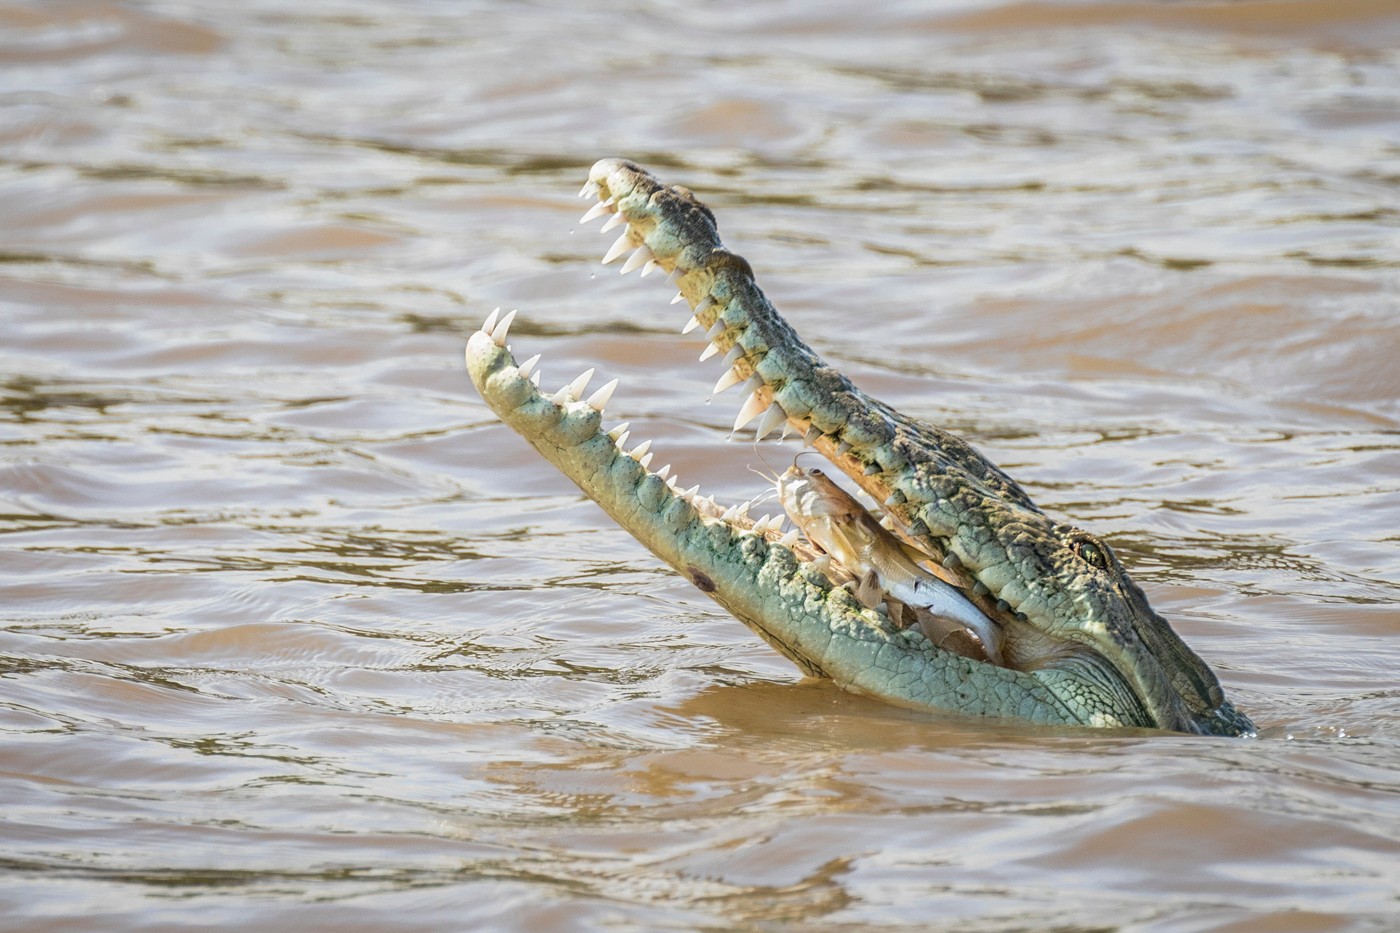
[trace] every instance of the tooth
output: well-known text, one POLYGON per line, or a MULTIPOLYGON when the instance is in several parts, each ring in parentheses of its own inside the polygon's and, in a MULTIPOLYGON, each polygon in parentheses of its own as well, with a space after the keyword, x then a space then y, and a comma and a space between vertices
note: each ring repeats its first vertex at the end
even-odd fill
POLYGON ((700 325, 699 319, 692 315, 692 316, 684 327, 681 332, 684 335, 690 333, 700 325))
POLYGON ((590 179, 584 184, 579 193, 578 197, 581 198, 596 196, 601 192, 598 184, 590 179))
POLYGON ((625 445, 627 440, 630 435, 630 431, 623 431, 614 439, 616 447, 620 450, 625 449, 625 445))
POLYGON ((678 477, 674 476, 668 476, 666 480, 667 485, 674 493, 679 494, 678 477))
POLYGON ((664 480, 668 478, 670 470, 670 464, 667 464, 657 470, 655 475, 664 480))
POLYGON ((679 303, 684 300, 684 296, 682 292, 678 292, 673 298, 670 302, 670 304, 674 304, 679 303))
POLYGON ((530 375, 530 380, 537 390, 540 386, 540 379, 541 373, 537 370, 530 375))
POLYGON ((625 275, 638 268, 654 258, 651 249, 644 243, 638 246, 624 264, 621 270, 621 274, 625 275))
POLYGON ((639 459, 645 455, 649 450, 651 445, 651 439, 644 441, 627 454, 634 459, 639 459))
POLYGON ((594 392, 587 400, 587 404, 594 409, 600 412, 602 411, 612 396, 618 384, 618 379, 613 379, 594 392))
POLYGON ((731 347, 731 348, 723 359, 723 363, 726 367, 731 366, 741 358, 744 354, 743 348, 737 343, 731 347))
POLYGON ((755 441, 760 441, 775 428, 786 422, 787 415, 782 406, 775 402, 765 413, 756 430, 755 441))
POLYGON ((683 491, 683 497, 689 500, 694 498, 699 493, 699 483, 683 491))
POLYGON ((628 233, 624 232, 614 243, 605 255, 601 264, 608 264, 625 254, 631 247, 630 241, 628 233))
POLYGON ((647 261, 641 272, 640 277, 644 278, 653 270, 660 267, 659 262, 654 258, 647 261))
POLYGON ((699 361, 705 361, 719 352, 719 348, 714 343, 710 343, 699 357, 699 361))
POLYGON ((881 472, 881 469, 877 463, 873 462, 864 467, 864 475, 869 476, 875 475, 881 472))
POLYGON ((564 406, 573 400, 568 391, 569 387, 566 384, 551 396, 551 402, 556 405, 564 406))
POLYGON ((521 378, 529 378, 532 371, 540 359, 540 354, 536 354, 518 367, 518 373, 521 378))
POLYGON ((603 201, 599 201, 590 208, 580 220, 580 224, 586 224, 600 217, 612 212, 613 208, 610 202, 603 201))
POLYGON ((616 442, 618 437, 622 434, 626 433, 629 426, 630 426, 630 422, 622 422, 613 428, 608 432, 608 436, 616 442))
POLYGON ((480 329, 489 336, 491 336, 495 327, 501 309, 498 307, 490 313, 480 329))
POLYGON ((824 574, 827 572, 831 564, 831 557, 827 554, 822 554, 810 562, 809 566, 814 570, 824 574))
POLYGON ((717 382, 711 394, 711 397, 718 395, 726 390, 742 381, 744 377, 740 375, 736 369, 730 367, 720 378, 717 382))
POLYGON ((696 306, 695 311, 697 315, 702 314, 709 310, 715 303, 714 297, 708 295, 696 306))
POLYGON ((574 379, 567 387, 570 396, 575 399, 582 397, 582 394, 595 371, 592 367, 574 379))
POLYGON ((706 334, 708 340, 713 341, 725 331, 725 322, 721 319, 717 319, 714 323, 708 330, 706 334))
POLYGON ((726 509, 721 518, 722 521, 729 522, 738 516, 738 505, 733 505, 726 509))
POLYGON ((843 440, 838 443, 835 454, 838 457, 842 456, 851 449, 851 444, 848 442, 843 440))
POLYGON ((627 222, 623 214, 619 211, 612 216, 600 229, 600 232, 607 232, 627 222))
POLYGON ((884 502, 885 507, 889 507, 901 504, 907 501, 907 498, 901 490, 895 489, 884 502))
POLYGON ((648 467, 654 456, 654 453, 650 452, 640 458, 639 463, 644 469, 648 467))
POLYGON ((786 533, 779 539, 778 543, 789 548, 796 543, 800 535, 799 529, 795 528, 786 533))
POLYGON ((747 500, 738 506, 738 514, 741 516, 746 516, 753 503, 751 500, 747 500))
POLYGON ((769 528, 772 531, 777 532, 781 531, 786 521, 786 514, 779 513, 771 518, 769 528))
POLYGON ((753 392, 746 400, 738 415, 734 424, 733 431, 737 431, 746 425, 765 410, 766 404, 760 397, 758 392, 753 392))
POLYGON ((813 424, 810 424, 804 435, 804 446, 809 446, 822 436, 822 431, 813 424))
POLYGON ((491 339, 496 340, 496 346, 505 346, 505 335, 511 332, 511 322, 514 321, 517 311, 512 311, 506 315, 491 333, 491 339))
POLYGON ((497 346, 504 347, 506 339, 510 326, 518 313, 518 309, 511 311, 502 318, 492 333, 493 339, 497 346))

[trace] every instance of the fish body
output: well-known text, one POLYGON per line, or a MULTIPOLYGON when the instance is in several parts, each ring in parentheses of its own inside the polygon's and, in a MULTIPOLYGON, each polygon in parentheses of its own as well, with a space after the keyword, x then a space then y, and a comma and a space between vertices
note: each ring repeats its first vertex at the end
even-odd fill
POLYGON ((913 609, 923 632, 936 645, 963 655, 1001 665, 1001 629, 959 590, 918 564, 915 549, 883 527, 859 502, 818 469, 804 470, 795 464, 776 480, 777 495, 786 513, 811 542, 856 577, 855 595, 871 609, 883 600, 890 604, 890 616, 898 621, 903 614, 897 607, 902 604, 913 609))

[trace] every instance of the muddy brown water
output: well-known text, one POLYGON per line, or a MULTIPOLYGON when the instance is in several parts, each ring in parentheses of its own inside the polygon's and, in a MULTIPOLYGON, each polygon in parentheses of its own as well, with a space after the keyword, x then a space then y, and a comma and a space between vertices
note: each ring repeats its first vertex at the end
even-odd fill
POLYGON ((1400 925, 1400 304, 1400 14, 1389 0, 1226 3, 590 4, 0 0, 0 928, 33 930, 318 929, 721 930, 1366 930, 1400 925), (610 238, 577 224, 588 164, 624 155, 698 191, 803 337, 875 395, 965 434, 1022 481, 1044 507, 1109 537, 1153 598, 1261 727, 1257 740, 1040 730, 916 716, 808 680, 646 553, 488 414, 461 371, 463 342, 493 306, 520 307, 515 350, 539 354, 550 389, 589 367, 623 381, 611 408, 688 480, 730 502, 759 492, 759 453, 726 437, 738 397, 704 403, 715 377, 661 284, 598 265, 610 238))

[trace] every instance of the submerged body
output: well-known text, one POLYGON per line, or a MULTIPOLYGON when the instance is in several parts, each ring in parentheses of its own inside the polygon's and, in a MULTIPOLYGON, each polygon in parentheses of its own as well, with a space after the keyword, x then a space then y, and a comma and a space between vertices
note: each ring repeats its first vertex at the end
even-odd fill
POLYGON ((581 195, 598 198, 583 220, 611 217, 607 226, 626 225, 603 262, 626 258, 622 272, 659 267, 670 274, 693 313, 682 333, 702 328, 709 343, 700 359, 725 354, 716 393, 741 384, 746 393, 733 429, 755 422, 759 439, 780 427, 796 432, 882 506, 900 537, 941 567, 939 577, 958 597, 911 572, 886 544, 871 545, 851 573, 873 571, 883 594, 930 595, 941 608, 929 615, 976 637, 980 650, 960 652, 889 610, 865 605, 821 570, 819 553, 780 533, 768 517, 755 522, 680 484, 667 465, 652 472, 649 441, 625 450, 626 427, 604 430, 600 419, 615 382, 584 397, 591 370, 550 395, 540 392, 536 358, 518 365, 505 341, 512 318, 492 315, 467 344, 467 369, 487 405, 642 543, 810 675, 828 677, 846 689, 921 709, 1056 725, 1133 726, 1220 735, 1252 734, 1253 724, 1226 699, 1214 672, 1173 633, 1104 542, 1042 513, 1019 486, 966 442, 866 395, 804 344, 757 286, 748 263, 721 246, 713 214, 685 188, 663 185, 634 163, 609 158, 594 165, 581 195))

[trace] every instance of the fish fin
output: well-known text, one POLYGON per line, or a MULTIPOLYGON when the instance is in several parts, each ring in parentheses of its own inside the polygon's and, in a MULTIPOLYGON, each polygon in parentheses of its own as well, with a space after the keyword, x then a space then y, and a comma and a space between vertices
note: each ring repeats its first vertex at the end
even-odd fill
POLYGON ((1002 666, 1003 659, 998 645, 987 645, 976 632, 959 622, 916 608, 917 625, 927 639, 940 649, 975 660, 1002 666))
POLYGON ((904 616, 905 604, 892 596, 886 594, 884 601, 888 615, 892 623, 897 627, 904 628, 904 616))
POLYGON ((878 576, 872 568, 866 571, 855 585, 854 592, 858 600, 867 608, 876 608, 881 602, 883 595, 880 588, 878 576))

